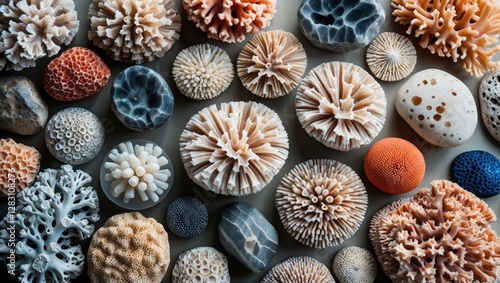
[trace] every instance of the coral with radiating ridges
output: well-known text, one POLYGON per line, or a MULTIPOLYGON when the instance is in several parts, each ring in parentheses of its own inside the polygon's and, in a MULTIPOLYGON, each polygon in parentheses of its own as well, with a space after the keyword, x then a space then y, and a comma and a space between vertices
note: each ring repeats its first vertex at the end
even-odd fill
POLYGON ((222 253, 211 247, 199 247, 187 251, 181 254, 174 267, 172 273, 172 283, 200 282, 225 283, 230 283, 230 276, 228 268, 228 262, 226 256, 222 253))
POLYGON ((0 260, 5 263, 11 249, 8 245, 9 235, 7 228, 14 226, 19 235, 17 239, 15 269, 19 272, 18 279, 22 282, 68 282, 80 275, 84 267, 84 256, 80 245, 74 244, 72 240, 85 239, 91 236, 94 230, 94 223, 99 220, 99 204, 97 192, 91 187, 85 185, 91 182, 91 177, 86 173, 80 170, 74 171, 70 165, 64 165, 59 169, 48 169, 38 174, 34 185, 21 191, 17 196, 15 219, 9 213, 0 224, 0 260))
POLYGON ((349 246, 339 251, 335 256, 333 264, 333 270, 336 277, 342 283, 372 283, 375 281, 377 273, 377 263, 371 252, 363 248, 355 246, 349 246))
POLYGON ((171 203, 168 208, 166 218, 168 228, 176 235, 187 238, 196 236, 202 233, 207 228, 209 217, 208 212, 204 204, 199 199, 192 197, 181 197, 171 203))
POLYGON ((280 263, 271 269, 271 270, 263 279, 260 283, 312 283, 310 282, 319 283, 336 283, 328 268, 323 264, 314 258, 307 256, 298 256, 296 257, 292 257, 280 263))

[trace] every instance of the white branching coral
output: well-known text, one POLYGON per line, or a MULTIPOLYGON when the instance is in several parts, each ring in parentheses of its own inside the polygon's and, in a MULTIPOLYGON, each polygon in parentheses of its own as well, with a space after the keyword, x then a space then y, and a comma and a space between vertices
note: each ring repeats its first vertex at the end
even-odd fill
POLYGON ((298 256, 296 257, 292 257, 280 263, 271 269, 271 270, 263 279, 260 283, 307 283, 311 282, 318 283, 336 283, 329 269, 323 264, 314 258, 307 256, 298 256))
POLYGON ((86 173, 80 170, 73 171, 71 165, 64 165, 59 169, 48 169, 38 174, 34 185, 23 190, 17 196, 16 208, 15 212, 9 212, 0 224, 0 261, 6 262, 12 248, 10 241, 11 230, 18 231, 17 242, 15 248, 16 253, 15 268, 9 267, 9 270, 17 270, 19 282, 68 282, 80 275, 84 267, 84 256, 80 245, 74 244, 72 240, 85 239, 91 236, 94 230, 93 223, 99 220, 99 204, 97 192, 91 187, 85 185, 91 182, 91 177, 86 173))
POLYGON ((90 29, 87 37, 97 46, 106 51, 109 56, 115 60, 130 63, 140 64, 146 62, 152 61, 164 55, 180 37, 181 21, 181 17, 173 0, 93 0, 89 8, 90 29))
POLYGON ((500 33, 500 2, 496 0, 436 0, 432 1, 406 0, 392 0, 393 13, 396 22, 409 26, 407 30, 408 35, 414 33, 416 37, 420 37, 419 45, 442 57, 451 57, 454 62, 461 60, 462 66, 469 74, 479 77, 486 71, 492 70, 500 66, 500 62, 491 62, 492 56, 500 50, 500 45, 495 45, 500 33))
POLYGON ((220 109, 213 105, 203 109, 191 118, 181 135, 180 142, 180 150, 185 169, 192 180, 205 189, 222 195, 246 195, 259 192, 278 172, 284 164, 288 154, 288 137, 279 117, 273 110, 262 104, 254 102, 231 102, 222 103, 220 109))
POLYGON ((200 44, 189 47, 181 51, 177 56, 173 64, 173 68, 172 73, 176 84, 179 90, 187 97, 199 100, 210 99, 217 96, 227 89, 234 78, 233 65, 229 56, 224 50, 216 46, 209 44, 200 44))
POLYGON ((309 160, 295 166, 282 180, 277 189, 275 203, 282 223, 291 236, 301 243, 314 248, 324 248, 337 245, 353 235, 359 228, 363 220, 368 204, 368 199, 365 187, 360 178, 352 168, 337 161, 324 159, 322 160, 309 160))
POLYGON ((471 193, 463 189, 456 184, 446 180, 431 181, 431 188, 425 188, 418 191, 413 197, 394 202, 379 211, 372 217, 369 235, 377 256, 385 273, 395 282, 497 282, 500 278, 500 239, 492 229, 489 224, 496 220, 493 210, 483 201, 471 193))
POLYGON ((172 271, 172 283, 198 282, 229 283, 230 281, 230 277, 227 258, 224 254, 211 247, 199 247, 186 251, 180 255, 172 271))
POLYGON ((18 71, 36 65, 36 60, 46 56, 52 56, 58 53, 62 44, 67 45, 72 41, 79 28, 79 22, 77 18, 74 1, 70 0, 2 0, 0 3, 0 70, 6 67, 7 71, 11 69, 18 71))
POLYGON ((248 33, 254 34, 268 26, 275 13, 276 0, 183 0, 182 3, 187 13, 188 20, 193 21, 199 29, 207 33, 208 37, 220 40, 227 43, 234 43, 243 41, 248 33))
POLYGON ((328 62, 313 68, 305 78, 300 83, 295 101, 297 117, 307 133, 328 147, 343 151, 347 151, 365 146, 371 142, 380 132, 385 122, 387 102, 384 91, 378 82, 367 72, 354 64, 345 62, 328 62))
POLYGON ((298 39, 291 33, 280 30, 258 33, 245 45, 241 51, 237 60, 237 71, 243 85, 255 95, 266 98, 277 98, 285 95, 294 89, 298 84, 303 75, 307 65, 307 57, 304 48, 298 39))

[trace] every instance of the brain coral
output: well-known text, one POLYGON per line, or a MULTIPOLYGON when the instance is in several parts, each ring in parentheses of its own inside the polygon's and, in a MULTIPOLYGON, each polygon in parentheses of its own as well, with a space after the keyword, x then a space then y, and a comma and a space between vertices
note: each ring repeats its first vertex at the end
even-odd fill
POLYGON ((198 28, 207 33, 208 37, 220 40, 227 43, 242 42, 245 38, 245 34, 251 33, 254 34, 268 26, 275 13, 276 0, 183 0, 182 3, 187 13, 188 19, 194 22, 198 28))
POLYGON ((88 252, 88 275, 92 283, 103 282, 114 282, 118 283, 123 282, 143 282, 156 283, 161 281, 165 274, 170 261, 170 251, 168 235, 162 225, 153 218, 147 218, 138 212, 129 212, 115 215, 108 219, 101 228, 96 231, 92 237, 88 252))
POLYGON ((226 256, 212 247, 199 247, 187 251, 181 254, 174 267, 172 273, 172 283, 191 283, 199 282, 222 283, 230 283, 230 277, 228 267, 228 262, 226 256))
POLYGON ((337 253, 334 259, 333 266, 334 275, 339 279, 340 283, 372 283, 375 281, 377 273, 377 262, 371 253, 366 249, 354 246, 351 246, 344 248, 337 253))
POLYGON ((492 62, 491 57, 500 50, 500 45, 495 45, 500 32, 500 3, 496 0, 437 0, 431 1, 409 0, 392 0, 393 12, 396 22, 408 26, 407 34, 414 32, 416 37, 420 37, 419 45, 442 57, 451 57, 455 63, 460 59, 465 70, 472 75, 481 76, 485 71, 492 70, 500 66, 500 62, 492 62))
POLYGON ((313 258, 308 256, 299 256, 297 257, 292 257, 272 268, 270 272, 264 277, 261 283, 312 283, 310 282, 319 283, 336 283, 331 273, 325 265, 313 258))
POLYGON ((369 234, 377 256, 385 273, 395 282, 497 282, 500 278, 500 239, 488 224, 496 220, 496 216, 486 203, 460 187, 456 184, 446 180, 431 181, 431 188, 420 189, 413 197, 394 202, 379 211, 372 217, 369 234))

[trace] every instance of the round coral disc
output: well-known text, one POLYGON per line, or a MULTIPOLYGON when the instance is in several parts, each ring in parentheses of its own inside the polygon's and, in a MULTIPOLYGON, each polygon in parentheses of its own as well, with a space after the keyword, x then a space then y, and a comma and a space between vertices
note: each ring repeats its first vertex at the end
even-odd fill
POLYGON ((394 194, 402 194, 410 191, 417 187, 423 179, 425 172, 425 161, 423 155, 415 145, 403 139, 397 138, 385 138, 374 144, 368 151, 365 156, 363 165, 366 176, 375 187, 387 193, 394 194))

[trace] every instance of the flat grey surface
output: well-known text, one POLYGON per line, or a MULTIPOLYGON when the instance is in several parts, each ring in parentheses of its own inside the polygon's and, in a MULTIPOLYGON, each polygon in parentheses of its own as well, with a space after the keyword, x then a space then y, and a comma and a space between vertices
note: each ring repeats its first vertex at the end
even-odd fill
MULTIPOLYGON (((185 12, 181 9, 180 0, 175 1, 182 12, 182 30, 180 39, 164 57, 143 65, 153 68, 166 78, 174 92, 175 104, 173 114, 166 124, 155 130, 144 132, 135 132, 127 129, 116 119, 110 108, 109 96, 111 84, 118 73, 129 65, 113 61, 86 39, 89 26, 87 15, 90 0, 76 1, 81 28, 70 46, 83 46, 97 51, 111 68, 112 74, 107 86, 97 95, 89 99, 73 102, 57 102, 44 93, 41 81, 44 68, 52 58, 45 58, 37 62, 37 67, 19 72, 0 71, 0 77, 10 75, 24 75, 33 80, 48 103, 51 116, 61 109, 77 106, 90 110, 100 118, 106 130, 105 144, 99 155, 89 163, 76 167, 87 172, 93 177, 92 184, 99 194, 101 206, 101 219, 96 228, 100 227, 110 216, 127 211, 113 204, 100 189, 99 170, 107 152, 118 143, 130 139, 148 139, 162 146, 173 162, 175 176, 173 186, 167 197, 154 207, 141 211, 145 216, 154 217, 166 227, 165 216, 168 205, 176 198, 182 196, 196 196, 206 204, 210 215, 209 226, 203 234, 190 239, 180 238, 170 233, 171 263, 163 282, 170 282, 172 269, 180 253, 197 246, 211 246, 228 255, 231 281, 244 283, 259 282, 271 267, 292 256, 305 255, 314 257, 331 268, 333 257, 339 249, 352 245, 372 249, 368 239, 369 220, 373 213, 390 202, 403 197, 412 195, 414 191, 404 195, 388 195, 373 187, 366 178, 362 168, 362 160, 369 146, 349 152, 341 152, 327 148, 309 136, 302 128, 295 115, 294 103, 295 91, 284 97, 273 100, 264 100, 253 95, 244 88, 236 74, 231 86, 220 97, 205 101, 197 101, 186 98, 176 89, 171 73, 173 61, 180 50, 194 44, 208 42, 221 47, 228 52, 234 65, 239 52, 250 37, 244 42, 232 45, 208 39, 192 22, 188 22, 185 12), (288 133, 290 142, 290 154, 283 168, 267 187, 257 194, 243 197, 233 197, 219 196, 197 187, 188 177, 182 164, 179 152, 179 136, 190 117, 206 106, 234 100, 258 101, 272 108, 279 114, 288 133), (338 246, 321 250, 309 248, 295 241, 283 228, 274 205, 274 199, 276 188, 282 177, 299 162, 315 158, 328 158, 337 160, 352 167, 362 178, 369 194, 369 206, 362 226, 354 236, 338 246), (270 266, 262 273, 252 273, 222 249, 217 237, 217 227, 223 205, 237 200, 247 202, 259 209, 276 228, 279 234, 279 249, 270 266)), ((386 93, 388 103, 387 120, 377 139, 394 136, 403 138, 413 143, 422 151, 426 161, 426 175, 419 188, 429 186, 430 181, 437 179, 449 179, 451 162, 455 156, 465 151, 479 149, 488 151, 500 158, 500 143, 491 138, 480 119, 473 137, 463 145, 455 148, 438 148, 427 143, 414 132, 395 111, 394 102, 396 91, 404 81, 392 83, 380 82, 386 93)), ((307 72, 322 62, 331 61, 346 61, 354 63, 366 69, 365 56, 366 48, 342 54, 338 54, 322 51, 312 46, 300 32, 296 19, 296 13, 300 0, 278 0, 277 12, 268 30, 282 29, 292 32, 297 36, 306 49, 308 60, 307 72)), ((480 79, 471 77, 463 71, 460 66, 445 58, 440 58, 417 46, 415 38, 411 38, 417 48, 418 64, 413 73, 428 68, 439 68, 449 72, 465 82, 474 95, 478 106, 477 93, 480 79)), ((43 132, 33 136, 21 136, 0 130, 0 138, 11 137, 17 141, 36 147, 42 155, 42 168, 58 168, 61 164, 52 157, 46 148, 43 139, 43 132)), ((383 30, 405 33, 406 28, 393 22, 389 0, 382 1, 387 14, 383 30)), ((496 213, 500 213, 500 195, 485 200, 496 213)), ((73 282, 89 282, 85 272, 73 282)), ((380 269, 377 282, 389 282, 380 269)), ((3 215, 6 210, 6 200, 1 199, 0 206, 3 215)), ((82 243, 85 253, 89 243, 87 239, 82 243)), ((497 221, 492 226, 498 231, 500 227, 497 221)))

